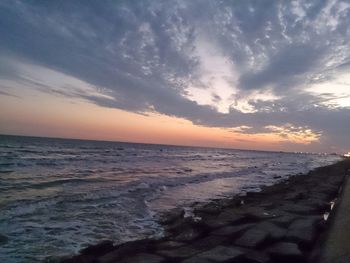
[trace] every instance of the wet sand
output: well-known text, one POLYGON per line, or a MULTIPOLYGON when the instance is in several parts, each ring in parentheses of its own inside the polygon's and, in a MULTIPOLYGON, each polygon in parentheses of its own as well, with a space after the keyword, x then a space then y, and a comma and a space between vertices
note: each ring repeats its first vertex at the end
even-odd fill
POLYGON ((307 174, 294 176, 285 181, 272 186, 264 187, 261 192, 255 192, 249 193, 245 196, 235 196, 230 199, 219 200, 200 206, 195 206, 193 215, 180 210, 174 210, 159 218, 166 231, 166 236, 159 240, 147 239, 115 245, 109 240, 82 250, 79 255, 58 260, 62 263, 82 262, 87 263, 98 262, 102 263, 123 262, 143 262, 147 263, 176 262, 192 263, 197 262, 237 262, 244 263, 317 262, 331 221, 337 206, 337 201, 350 168, 350 160, 347 159, 336 164, 315 169, 307 174))

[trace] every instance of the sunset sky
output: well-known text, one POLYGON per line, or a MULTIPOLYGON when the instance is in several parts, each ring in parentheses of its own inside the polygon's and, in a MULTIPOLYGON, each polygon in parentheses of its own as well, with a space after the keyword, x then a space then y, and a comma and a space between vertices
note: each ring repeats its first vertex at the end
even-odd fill
POLYGON ((247 0, 227 1, 204 0, 178 1, 149 0, 129 1, 40 1, 1 0, 0 5, 0 134, 11 134, 187 145, 290 151, 350 152, 350 5, 348 1, 251 1, 247 0))

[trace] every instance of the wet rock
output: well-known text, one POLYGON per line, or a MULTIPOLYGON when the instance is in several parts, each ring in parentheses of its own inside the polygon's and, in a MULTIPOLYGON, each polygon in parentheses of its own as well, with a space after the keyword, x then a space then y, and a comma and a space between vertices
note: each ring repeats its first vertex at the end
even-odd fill
POLYGON ((98 258, 98 262, 101 263, 109 263, 116 262, 120 259, 123 254, 117 249, 115 250, 105 254, 98 258))
POLYGON ((200 253, 202 251, 190 247, 188 246, 178 248, 169 250, 162 250, 155 252, 158 254, 162 256, 163 256, 174 259, 178 259, 187 258, 196 254, 200 253))
POLYGON ((173 223, 177 220, 183 217, 184 213, 183 209, 176 208, 178 209, 174 209, 166 213, 160 215, 158 219, 157 219, 160 224, 165 224, 165 225, 173 223))
POLYGON ((245 256, 245 260, 241 262, 248 263, 269 263, 270 261, 270 257, 265 253, 260 252, 252 250, 250 251, 246 251, 245 256))
POLYGON ((203 219, 201 223, 204 227, 211 229, 221 228, 222 227, 227 226, 232 223, 228 221, 219 220, 216 218, 206 218, 208 219, 203 219))
POLYGON ((286 234, 287 230, 283 228, 277 226, 269 222, 264 222, 257 225, 257 228, 263 230, 263 231, 268 233, 268 238, 274 240, 278 240, 283 238, 286 234))
POLYGON ((318 212, 317 209, 314 208, 306 205, 290 203, 291 204, 286 204, 282 209, 287 212, 300 215, 305 215, 314 214, 318 212))
POLYGON ((163 241, 165 242, 160 242, 160 243, 156 245, 156 249, 160 250, 167 249, 177 248, 185 245, 185 243, 174 241, 163 241))
POLYGON ((287 193, 284 198, 284 200, 286 200, 297 201, 302 200, 307 198, 307 194, 306 196, 305 192, 296 191, 296 192, 287 193))
POLYGON ((115 248, 112 241, 104 241, 100 243, 99 244, 90 246, 80 251, 81 254, 86 255, 92 255, 99 256, 107 253, 111 251, 115 248))
POLYGON ((343 181, 343 177, 331 176, 333 177, 328 178, 329 180, 328 179, 328 184, 333 186, 335 187, 339 187, 342 183, 343 181))
POLYGON ((338 191, 339 187, 338 185, 336 186, 331 185, 327 184, 323 184, 325 185, 321 185, 323 186, 318 188, 319 192, 323 193, 327 197, 331 195, 335 195, 338 191))
POLYGON ((253 248, 257 247, 265 241, 268 237, 268 232, 265 231, 257 228, 251 228, 253 229, 248 229, 243 235, 234 242, 236 245, 244 247, 253 248))
POLYGON ((271 258, 277 261, 286 263, 299 262, 304 262, 305 259, 302 253, 298 247, 295 243, 285 242, 280 242, 282 243, 278 243, 267 249, 267 252, 270 254, 271 258))
MULTIPOLYGON (((92 255, 79 255, 69 258, 63 258, 58 260, 58 262, 63 263, 95 263, 96 261, 96 257, 92 255)), ((49 259, 45 262, 56 262, 55 259, 49 259)))
POLYGON ((0 234, 0 245, 6 244, 8 241, 8 237, 4 235, 0 234))
POLYGON ((120 245, 116 247, 111 251, 105 254, 98 257, 98 262, 101 263, 109 263, 116 262, 122 258, 124 258, 130 255, 134 255, 136 253, 140 253, 144 251, 150 250, 151 247, 154 242, 153 240, 149 240, 145 239, 146 240, 141 240, 125 243, 120 245))
POLYGON ((319 191, 311 193, 310 194, 310 199, 317 199, 325 202, 329 201, 329 199, 328 195, 319 191))
POLYGON ((198 229, 191 228, 187 229, 184 229, 181 233, 174 237, 174 241, 191 241, 196 239, 200 237, 202 233, 203 232, 198 229))
POLYGON ((230 223, 233 224, 240 222, 243 220, 244 220, 244 216, 236 211, 232 210, 225 210, 217 216, 217 220, 230 223))
POLYGON ((231 199, 225 199, 227 198, 219 200, 218 203, 220 206, 225 208, 230 207, 232 208, 239 207, 241 203, 241 199, 236 197, 235 197, 231 199))
POLYGON ((212 203, 206 205, 195 209, 195 213, 202 214, 210 214, 215 215, 219 214, 222 210, 222 208, 216 204, 212 203))
POLYGON ((313 207, 313 209, 319 211, 317 212, 322 212, 327 209, 329 208, 329 203, 317 198, 311 198, 307 200, 305 204, 308 206, 313 207))
POLYGON ((200 224, 206 228, 210 230, 223 227, 226 226, 239 223, 243 221, 244 221, 245 217, 238 213, 233 210, 229 209, 230 210, 225 210, 219 214, 220 215, 214 216, 204 217, 201 222, 200 224))
POLYGON ((208 259, 200 258, 195 256, 190 258, 189 258, 182 261, 180 262, 185 263, 213 263, 213 261, 208 259))
POLYGON ((287 214, 280 217, 278 217, 274 219, 270 220, 270 222, 276 224, 276 225, 284 228, 288 227, 291 223, 297 219, 298 217, 294 215, 287 214))
POLYGON ((152 254, 145 253, 141 253, 134 256, 129 257, 118 262, 123 263, 158 263, 163 262, 164 258, 160 256, 152 254))
POLYGON ((246 209, 244 215, 247 220, 252 221, 257 221, 269 219, 277 217, 276 213, 273 211, 271 211, 261 207, 253 206, 255 207, 250 207, 246 209))
POLYGON ((311 245, 314 240, 315 240, 316 236, 316 225, 318 221, 316 218, 312 218, 308 219, 299 219, 292 223, 288 229, 286 236, 286 239, 292 241, 301 243, 304 245, 311 245))
POLYGON ((296 220, 290 225, 289 229, 298 228, 315 228, 320 221, 322 221, 322 217, 321 215, 319 216, 311 216, 303 218, 296 220))
POLYGON ((199 239, 195 241, 190 246, 196 249, 203 250, 209 249, 216 246, 220 245, 228 240, 228 238, 226 237, 213 235, 209 235, 209 236, 199 239))
POLYGON ((255 224, 244 224, 240 225, 228 226, 221 228, 220 228, 212 232, 213 235, 226 236, 230 236, 237 235, 241 233, 254 225, 255 224))
POLYGON ((165 225, 166 232, 170 233, 173 235, 178 235, 178 234, 183 232, 186 229, 188 229, 192 227, 194 223, 194 221, 190 218, 183 218, 183 217, 179 219, 171 223, 172 224, 165 225))
POLYGON ((243 258, 244 252, 238 248, 232 247, 220 246, 218 246, 214 248, 205 252, 199 254, 185 261, 184 262, 184 263, 205 262, 235 262, 243 258))
POLYGON ((246 198, 247 200, 251 200, 260 199, 260 200, 266 197, 266 193, 263 191, 256 192, 256 191, 254 192, 247 192, 246 194, 246 198))
POLYGON ((261 203, 259 206, 265 209, 272 209, 276 207, 276 204, 273 202, 263 202, 265 203, 261 203))

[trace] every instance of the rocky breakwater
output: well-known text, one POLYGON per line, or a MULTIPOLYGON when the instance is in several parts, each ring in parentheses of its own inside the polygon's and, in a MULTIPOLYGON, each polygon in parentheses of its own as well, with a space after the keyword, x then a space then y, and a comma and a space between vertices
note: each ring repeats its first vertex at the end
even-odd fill
POLYGON ((81 251, 80 255, 61 260, 62 263, 82 262, 86 263, 139 262, 150 263, 173 262, 195 263, 218 262, 262 263, 317 262, 319 248, 335 207, 343 184, 350 169, 350 160, 345 160, 333 165, 319 168, 304 175, 295 176, 284 182, 264 188, 260 193, 249 193, 243 197, 234 197, 228 200, 220 200, 198 207, 194 207, 194 214, 187 217, 183 211, 174 211, 160 219, 166 230, 166 236, 158 240, 147 239, 114 246, 112 242, 106 241, 94 246, 89 247, 81 251))

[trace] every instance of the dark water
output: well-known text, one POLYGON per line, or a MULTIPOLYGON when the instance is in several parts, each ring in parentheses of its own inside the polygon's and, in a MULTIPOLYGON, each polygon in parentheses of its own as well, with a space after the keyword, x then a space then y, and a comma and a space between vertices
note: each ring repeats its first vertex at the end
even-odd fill
POLYGON ((194 202, 203 202, 253 190, 258 190, 261 185, 272 184, 287 177, 292 174, 303 173, 316 167, 333 163, 341 158, 337 156, 253 151, 124 143, 7 136, 0 136, 0 235, 6 236, 8 240, 0 243, 0 262, 36 262, 46 258, 75 253, 81 248, 104 239, 112 239, 117 243, 129 240, 162 235, 162 229, 154 220, 155 214, 176 207, 185 207, 194 202))

